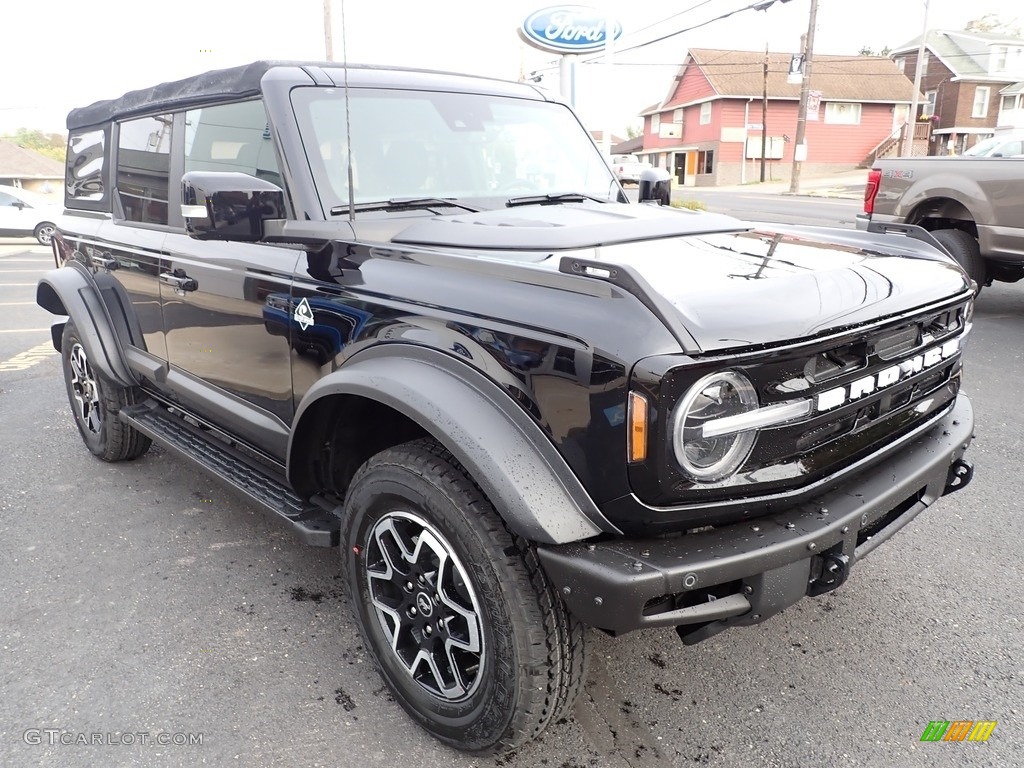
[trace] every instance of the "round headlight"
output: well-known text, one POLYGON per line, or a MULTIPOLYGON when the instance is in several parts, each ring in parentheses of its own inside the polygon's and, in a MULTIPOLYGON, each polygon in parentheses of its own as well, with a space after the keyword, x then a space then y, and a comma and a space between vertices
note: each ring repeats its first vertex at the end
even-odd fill
POLYGON ((722 371, 705 376, 695 383, 678 403, 674 417, 673 444, 676 457, 683 470, 695 480, 705 482, 717 481, 734 473, 747 457, 756 437, 756 429, 710 437, 704 436, 704 425, 710 421, 738 415, 758 408, 758 399, 754 387, 746 377, 736 371, 722 371))

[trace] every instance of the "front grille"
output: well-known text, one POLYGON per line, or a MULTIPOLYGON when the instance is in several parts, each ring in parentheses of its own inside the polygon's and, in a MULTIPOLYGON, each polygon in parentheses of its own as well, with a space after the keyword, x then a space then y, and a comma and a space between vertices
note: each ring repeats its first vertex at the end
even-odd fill
POLYGON ((812 414, 797 421, 761 430, 747 461, 735 475, 715 483, 696 483, 679 469, 672 452, 670 434, 667 427, 657 470, 658 499, 646 494, 644 500, 653 505, 697 505, 794 490, 830 477, 882 450, 949 408, 960 387, 961 345, 967 324, 968 301, 852 331, 825 340, 749 356, 740 363, 725 356, 672 370, 663 390, 666 414, 699 377, 726 368, 742 371, 757 388, 761 406, 805 400, 812 402, 812 414))

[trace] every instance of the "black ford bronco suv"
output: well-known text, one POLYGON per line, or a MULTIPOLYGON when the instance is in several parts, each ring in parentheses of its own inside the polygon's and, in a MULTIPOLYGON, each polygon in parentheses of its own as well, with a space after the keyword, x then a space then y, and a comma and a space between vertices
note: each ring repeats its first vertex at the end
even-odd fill
MULTIPOLYGON (((685 643, 697 643, 727 628, 757 624, 803 598, 840 587, 853 565, 943 495, 966 485, 973 472, 963 457, 973 434, 972 408, 960 391, 963 343, 971 325, 972 288, 963 271, 922 234, 753 226, 725 216, 627 202, 622 189, 572 110, 528 85, 432 72, 310 63, 260 62, 127 94, 70 112, 65 215, 52 247, 59 266, 38 283, 37 302, 61 319, 52 327, 74 416, 88 449, 106 462, 137 458, 154 442, 198 464, 274 514, 312 546, 339 546, 351 604, 368 650, 398 702, 430 733, 456 748, 479 752, 508 750, 537 735, 571 705, 584 675, 584 627, 619 632, 674 626, 685 643)), ((641 198, 664 197, 657 169, 642 184, 641 198)))

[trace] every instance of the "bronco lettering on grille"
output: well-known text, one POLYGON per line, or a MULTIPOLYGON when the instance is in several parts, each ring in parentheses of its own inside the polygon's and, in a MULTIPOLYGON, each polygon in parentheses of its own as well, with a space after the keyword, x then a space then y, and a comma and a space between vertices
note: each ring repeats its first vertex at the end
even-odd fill
POLYGON ((874 374, 860 378, 842 387, 834 388, 818 394, 815 400, 815 411, 820 412, 826 411, 868 395, 897 383, 923 370, 934 366, 956 354, 959 348, 959 339, 951 339, 940 346, 934 347, 913 357, 888 367, 874 374))

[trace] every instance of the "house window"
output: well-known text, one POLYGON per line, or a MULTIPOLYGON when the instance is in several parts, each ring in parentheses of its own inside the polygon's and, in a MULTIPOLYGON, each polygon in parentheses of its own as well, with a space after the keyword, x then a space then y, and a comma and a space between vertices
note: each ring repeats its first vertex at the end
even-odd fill
POLYGON ((1001 72, 1006 69, 1008 50, 1007 46, 995 46, 992 50, 992 66, 990 71, 995 72, 1001 72))
POLYGON ((171 142, 172 115, 160 115, 122 122, 119 131, 117 166, 117 190, 125 220, 151 224, 168 224, 169 165, 171 142))
POLYGON ((660 114, 656 113, 651 116, 651 130, 653 134, 658 134, 660 130, 660 114))
POLYGON ((673 111, 673 117, 672 122, 676 124, 681 124, 683 121, 683 108, 678 108, 673 111))
POLYGON ((990 87, 986 86, 977 86, 975 92, 972 113, 972 118, 983 118, 987 117, 989 105, 990 87))
POLYGON ((701 104, 700 113, 700 124, 705 125, 711 123, 711 118, 712 106, 711 102, 705 102, 701 104))
POLYGON ((900 57, 895 60, 895 65, 896 63, 897 69, 901 72, 905 72, 905 57, 900 57))
POLYGON ((714 167, 714 150, 708 150, 706 151, 699 151, 697 161, 697 174, 709 174, 713 173, 714 167))
POLYGON ((859 125, 861 117, 861 103, 833 102, 826 102, 825 107, 825 115, 824 122, 830 124, 859 125))
POLYGON ((932 116, 935 112, 935 107, 937 96, 937 90, 930 90, 925 92, 925 103, 922 108, 922 116, 932 116))

